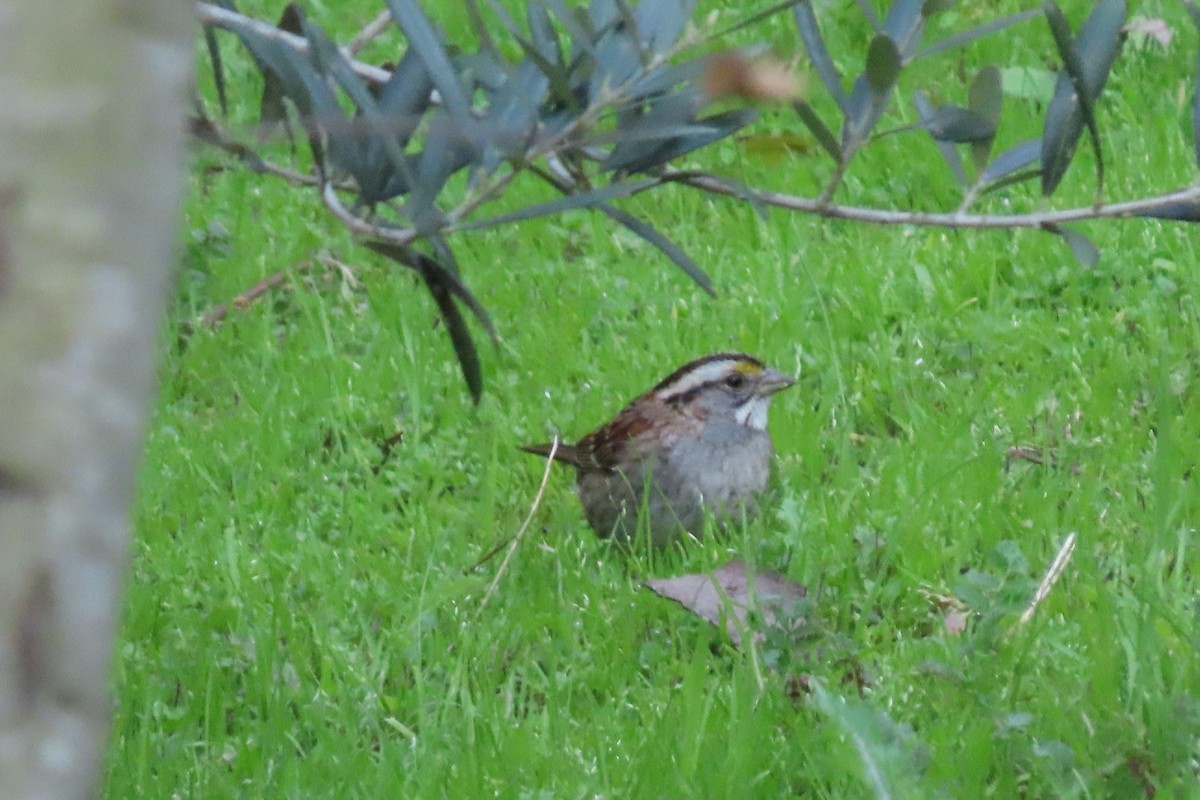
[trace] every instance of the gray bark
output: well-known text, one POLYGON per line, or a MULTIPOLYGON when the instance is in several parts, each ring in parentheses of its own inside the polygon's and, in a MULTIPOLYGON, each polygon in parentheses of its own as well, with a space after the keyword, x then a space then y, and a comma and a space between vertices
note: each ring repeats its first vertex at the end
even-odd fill
POLYGON ((152 397, 157 327, 163 313, 179 207, 184 112, 193 61, 192 6, 184 0, 82 0, 66 4, 34 0, 0 0, 0 798, 80 798, 94 793, 112 711, 109 675, 127 548, 130 506, 149 401, 152 397))

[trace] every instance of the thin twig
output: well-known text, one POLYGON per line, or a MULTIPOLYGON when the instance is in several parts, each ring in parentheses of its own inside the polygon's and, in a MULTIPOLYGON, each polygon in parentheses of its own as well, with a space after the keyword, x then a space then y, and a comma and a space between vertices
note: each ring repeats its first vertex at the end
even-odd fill
POLYGON ((486 591, 479 608, 480 613, 487 606, 495 592, 502 577, 506 571, 513 556, 540 505, 552 468, 560 440, 555 436, 551 444, 541 482, 526 518, 509 544, 509 548, 494 577, 486 591))
POLYGON ((355 275, 354 270, 351 266, 327 254, 322 253, 316 256, 316 260, 323 266, 332 271, 336 271, 341 277, 343 282, 352 290, 357 289, 359 285, 359 280, 355 275))
MULTIPOLYGON (((308 53, 308 43, 305 38, 283 31, 268 23, 204 2, 197 2, 196 6, 198 18, 201 24, 233 31, 247 30, 262 36, 282 43, 302 53, 308 53)), ((391 77, 389 71, 364 63, 351 60, 350 65, 354 72, 372 83, 383 84, 391 77)))
POLYGON ((1020 617, 1019 622, 1024 625, 1031 620, 1038 606, 1045 600, 1054 584, 1065 569, 1074 549, 1077 536, 1075 532, 1071 532, 1066 538, 1039 585, 1030 604, 1020 617))
POLYGON ((854 153, 845 153, 839 161, 835 169, 834 173, 829 180, 825 188, 818 197, 815 202, 820 209, 825 209, 830 207, 830 203, 837 189, 841 184, 849 165, 849 161, 854 153))
MULTIPOLYGON (((189 118, 189 133, 196 139, 206 144, 212 145, 238 158, 252 171, 259 174, 269 173, 277 176, 294 185, 313 186, 321 186, 321 179, 314 174, 301 172, 275 164, 261 157, 246 145, 234 138, 212 120, 200 112, 189 118)), ((338 181, 333 184, 335 189, 342 191, 355 191, 356 187, 350 181, 338 181)))
POLYGON ((214 327, 226 317, 231 308, 240 310, 248 307, 270 290, 280 285, 291 272, 308 270, 312 264, 311 258, 297 263, 266 277, 238 295, 229 304, 218 304, 205 313, 201 320, 201 324, 207 327, 214 327))
POLYGON ((390 10, 384 9, 375 18, 364 26, 350 41, 344 48, 344 52, 351 59, 356 55, 371 41, 382 33, 388 26, 392 19, 390 10))
MULTIPOLYGON (((1036 228, 1049 223, 1058 224, 1105 218, 1127 218, 1177 203, 1200 203, 1200 186, 1193 186, 1150 197, 1098 206, 1089 205, 1065 210, 1006 215, 975 215, 956 212, 944 213, 911 212, 831 204, 822 206, 819 200, 770 191, 756 191, 753 199, 764 204, 789 210, 811 213, 824 217, 844 219, 875 224, 904 224, 918 226, 957 228, 1036 228)), ((728 184, 715 176, 691 174, 685 177, 676 177, 670 169, 663 174, 672 181, 717 194, 741 198, 745 190, 728 184)))
POLYGON ((381 239, 400 246, 408 245, 421 236, 415 229, 377 225, 357 216, 347 209, 338 196, 334 185, 327 181, 322 185, 321 192, 322 200, 329 211, 336 217, 352 232, 361 235, 381 239))

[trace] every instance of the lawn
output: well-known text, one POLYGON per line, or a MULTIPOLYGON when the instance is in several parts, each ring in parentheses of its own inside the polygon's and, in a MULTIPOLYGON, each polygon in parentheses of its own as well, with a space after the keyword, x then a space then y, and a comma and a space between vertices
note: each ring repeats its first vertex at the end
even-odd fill
MULTIPOLYGON (((355 244, 314 196, 201 149, 193 159, 175 294, 162 332, 160 390, 140 479, 125 615, 114 671, 116 717, 104 787, 107 797, 480 798, 1196 797, 1200 788, 1200 691, 1196 465, 1200 432, 1200 268, 1193 229, 1141 220, 1082 224, 1102 253, 1095 268, 1084 268, 1057 237, 1038 231, 951 231, 824 221, 670 187, 622 203, 666 232, 710 273, 720 296, 711 299, 644 242, 584 211, 454 238, 465 281, 487 305, 502 341, 494 350, 477 326, 487 392, 472 405, 433 305, 414 277, 355 244), (741 530, 660 554, 627 554, 597 539, 585 525, 567 470, 555 472, 531 524, 486 606, 482 599, 502 560, 471 566, 519 529, 534 500, 544 464, 516 450, 521 443, 582 436, 677 366, 709 351, 748 351, 800 379, 773 404, 770 427, 778 453, 772 506, 741 530), (648 577, 709 570, 736 556, 809 587, 809 632, 734 648, 719 630, 641 587, 648 577), (1064 573, 1026 623, 1019 619, 1068 534, 1078 542, 1064 573), (213 326, 204 314, 282 269, 284 282, 213 326)), ((1169 47, 1128 41, 1098 110, 1106 156, 1105 197, 1132 198, 1186 184, 1197 172, 1189 128, 1197 33, 1178 3, 1140 2, 1131 14, 1164 18, 1177 34, 1169 47)), ((839 202, 952 210, 957 187, 925 134, 886 136, 855 161, 839 202)), ((936 87, 942 100, 964 103, 971 75, 985 63, 1043 71, 1056 57, 1042 19, 906 71, 887 121, 912 123, 912 90, 936 87)), ((689 161, 754 185, 811 195, 832 169, 819 147, 768 153, 751 140, 718 144, 689 161)), ((859 71, 870 32, 852 4, 816 4, 842 74, 859 71)), ((260 85, 232 38, 224 37, 237 124, 253 124, 260 85)), ((345 41, 382 3, 306 3, 312 18, 345 41)), ((1038 134, 1038 101, 1008 96, 999 148, 1038 134)), ((1088 204, 1095 188, 1092 154, 1082 151, 1052 205, 1088 204)), ((743 34, 792 54, 800 45, 785 14, 743 34)), ((982 201, 991 212, 1040 207, 1034 188, 1017 188, 982 201)), ((773 110, 751 132, 804 132, 792 112, 773 110)), ((987 18, 971 3, 936 27, 944 34, 987 18)), ((395 32, 365 54, 376 61, 395 57, 395 32)), ((246 10, 273 19, 283 4, 259 2, 246 10)), ((518 184, 512 207, 544 195, 518 184)), ((814 77, 812 102, 833 117, 814 77)), ((1076 27, 1090 3, 1065 7, 1076 27)))

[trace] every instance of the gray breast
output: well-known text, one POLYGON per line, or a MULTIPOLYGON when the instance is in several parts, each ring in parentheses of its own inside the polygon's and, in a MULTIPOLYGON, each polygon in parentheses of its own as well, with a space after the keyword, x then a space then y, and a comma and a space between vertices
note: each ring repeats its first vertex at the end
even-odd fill
POLYGON ((736 521, 755 512, 757 496, 766 488, 770 473, 773 450, 769 437, 765 432, 738 425, 710 425, 702 436, 677 440, 664 454, 627 473, 580 472, 579 476, 580 494, 589 523, 601 536, 630 537, 635 533, 638 513, 644 507, 654 543, 659 547, 668 544, 684 530, 698 536, 702 531, 705 513, 713 514, 719 522, 736 521))

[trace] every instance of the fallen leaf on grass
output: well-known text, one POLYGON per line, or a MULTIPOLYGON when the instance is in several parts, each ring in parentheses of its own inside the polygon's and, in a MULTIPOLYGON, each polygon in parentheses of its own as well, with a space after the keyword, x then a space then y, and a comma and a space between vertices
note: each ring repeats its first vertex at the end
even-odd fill
POLYGON ((946 613, 943 619, 944 629, 950 635, 960 635, 966 630, 967 624, 967 614, 961 611, 953 610, 946 613))
POLYGON ((1151 41, 1157 42, 1164 50, 1168 49, 1175 33, 1162 18, 1134 17, 1129 19, 1128 23, 1124 27, 1124 31, 1135 44, 1143 45, 1151 41))
MULTIPOLYGON (((807 593, 806 588, 775 572, 748 573, 745 563, 738 558, 712 572, 649 580, 644 584, 656 594, 676 602, 715 625, 723 624, 734 645, 740 645, 743 632, 748 629, 748 617, 752 611, 756 612, 763 628, 776 628, 786 631, 794 630, 804 624, 804 620, 796 615, 796 609, 807 593)), ((755 639, 761 641, 764 637, 763 630, 753 632, 755 639)))
MULTIPOLYGON (((1014 461, 1023 461, 1038 465, 1046 465, 1053 469, 1058 469, 1060 465, 1057 455, 1051 448, 1018 445, 1012 447, 1007 451, 1005 459, 1005 471, 1009 470, 1014 461)), ((1066 467, 1072 474, 1078 475, 1082 466, 1077 462, 1073 462, 1066 467)))

